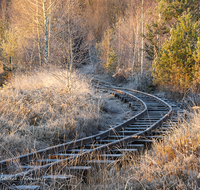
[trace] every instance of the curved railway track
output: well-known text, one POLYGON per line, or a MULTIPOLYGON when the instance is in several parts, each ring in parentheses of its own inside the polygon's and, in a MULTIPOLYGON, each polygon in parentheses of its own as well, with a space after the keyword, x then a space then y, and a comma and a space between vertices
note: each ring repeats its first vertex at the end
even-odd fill
POLYGON ((115 87, 111 87, 103 83, 99 83, 98 81, 92 81, 95 83, 94 87, 110 91, 114 97, 119 98, 131 108, 136 114, 136 115, 121 124, 119 124, 105 131, 101 131, 99 134, 88 137, 38 151, 10 159, 5 160, 0 162, 0 185, 1 189, 47 189, 44 185, 46 183, 53 180, 68 181, 73 180, 76 175, 87 181, 87 179, 91 171, 91 165, 100 164, 110 164, 110 165, 119 163, 124 154, 128 153, 135 154, 144 149, 145 145, 153 142, 153 139, 162 139, 164 134, 170 133, 171 127, 165 122, 171 117, 173 120, 172 114, 176 114, 178 108, 174 105, 167 102, 155 96, 142 92, 134 90, 115 87))

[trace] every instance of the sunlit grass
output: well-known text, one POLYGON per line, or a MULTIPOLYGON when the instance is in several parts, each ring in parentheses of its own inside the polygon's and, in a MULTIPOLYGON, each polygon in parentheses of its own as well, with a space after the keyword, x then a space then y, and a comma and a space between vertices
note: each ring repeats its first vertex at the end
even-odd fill
POLYGON ((69 141, 75 138, 79 138, 91 135, 98 131, 100 98, 95 94, 93 89, 83 77, 74 73, 72 76, 72 88, 70 93, 67 86, 67 80, 65 71, 57 70, 46 72, 46 71, 26 73, 17 73, 11 78, 9 83, 5 85, 0 91, 0 101, 0 146, 1 156, 8 155, 8 152, 15 152, 24 153, 33 149, 39 149, 59 143, 69 141))
MULTIPOLYGON (((0 140, 0 145, 1 156, 12 158, 15 152, 22 153, 26 153, 34 149, 38 149, 58 143, 64 140, 69 141, 75 137, 80 138, 90 134, 98 130, 98 126, 100 105, 95 94, 89 84, 82 77, 75 74, 73 76, 71 94, 65 84, 66 77, 63 72, 57 71, 51 72, 40 72, 16 75, 11 79, 10 84, 6 85, 0 92, 0 123, 1 127, 0 140), (59 76, 60 80, 56 79, 54 75, 59 76)), ((88 180, 88 184, 82 183, 83 179, 77 178, 71 182, 72 189, 124 189, 128 190, 139 189, 139 190, 146 189, 198 189, 200 185, 199 169, 200 161, 200 117, 199 108, 195 106, 195 110, 182 123, 176 126, 175 125, 171 135, 166 136, 162 141, 153 143, 152 149, 141 155, 135 156, 134 154, 124 155, 114 164, 99 165, 93 166, 92 173, 88 180)), ((53 174, 60 174, 64 167, 73 166, 83 164, 85 160, 98 159, 98 154, 88 154, 85 158, 81 158, 70 163, 62 164, 53 174)), ((50 184, 46 184, 44 190, 47 186, 56 189, 69 186, 65 183, 57 183, 56 186, 53 182, 50 184)), ((36 180, 35 184, 40 184, 36 180)))
POLYGON ((199 168, 200 162, 200 115, 197 111, 192 112, 188 118, 181 123, 174 127, 172 134, 164 137, 163 141, 155 141, 153 144, 152 149, 141 155, 137 157, 133 156, 128 162, 119 169, 119 167, 105 168, 103 173, 99 174, 97 178, 92 179, 90 189, 94 188, 101 189, 128 189, 126 190, 140 189, 138 190, 147 189, 151 190, 158 189, 198 189, 200 186, 199 168))

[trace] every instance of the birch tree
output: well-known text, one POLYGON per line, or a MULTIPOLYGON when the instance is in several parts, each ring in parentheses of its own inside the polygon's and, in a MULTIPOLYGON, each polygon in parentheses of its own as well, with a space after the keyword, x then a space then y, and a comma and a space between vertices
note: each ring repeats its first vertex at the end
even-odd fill
POLYGON ((50 50, 51 39, 52 21, 52 17, 55 13, 57 8, 60 3, 60 1, 56 0, 21 0, 18 2, 16 2, 15 11, 16 9, 15 14, 20 8, 21 12, 18 14, 21 14, 21 17, 17 15, 16 18, 20 19, 24 25, 26 33, 29 29, 33 39, 33 37, 36 30, 37 37, 36 42, 37 42, 38 52, 39 64, 44 66, 44 65, 48 66, 50 60, 51 48, 50 50))
POLYGON ((89 62, 89 49, 90 45, 86 43, 87 36, 89 32, 89 28, 86 25, 86 20, 87 20, 79 9, 79 4, 77 4, 72 0, 66 0, 68 1, 63 1, 62 5, 62 9, 58 10, 54 16, 55 22, 53 26, 51 33, 52 39, 51 47, 53 52, 51 59, 56 60, 56 62, 62 66, 65 66, 66 70, 65 74, 67 81, 66 86, 67 84, 68 91, 70 91, 72 87, 71 80, 72 73, 74 67, 80 67, 82 63, 89 62))
POLYGON ((133 59, 132 68, 132 75, 133 77, 135 67, 136 55, 137 48, 139 43, 138 41, 139 33, 139 28, 138 17, 138 13, 136 19, 137 26, 136 33, 135 44, 133 52, 134 51, 133 59))
POLYGON ((143 73, 144 61, 144 0, 142 0, 142 45, 141 60, 141 77, 143 77, 143 73))

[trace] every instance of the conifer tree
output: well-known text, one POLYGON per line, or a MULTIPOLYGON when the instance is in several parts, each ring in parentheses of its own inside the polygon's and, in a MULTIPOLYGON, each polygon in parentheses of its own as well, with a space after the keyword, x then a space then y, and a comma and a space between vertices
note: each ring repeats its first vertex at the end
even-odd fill
POLYGON ((195 67, 193 73, 194 71, 194 78, 193 85, 196 91, 199 89, 200 89, 200 37, 198 37, 198 39, 195 50, 193 54, 193 57, 195 61, 195 67))
POLYGON ((159 52, 158 57, 154 61, 154 65, 155 71, 154 75, 156 83, 166 87, 171 90, 174 91, 184 92, 188 89, 193 85, 194 78, 199 69, 199 64, 196 64, 199 60, 197 52, 198 48, 197 43, 199 35, 199 27, 198 23, 193 20, 192 14, 188 14, 184 13, 178 20, 176 26, 171 30, 171 34, 170 38, 165 40, 165 42, 159 52))
POLYGON ((146 39, 149 43, 145 43, 145 50, 147 53, 147 58, 152 61, 156 58, 157 58, 160 48, 162 45, 162 41, 164 41, 164 38, 169 37, 170 33, 170 32, 175 25, 178 18, 181 17, 184 12, 189 13, 192 15, 192 19, 197 20, 195 21, 199 20, 200 14, 199 8, 199 4, 197 0, 173 0, 175 1, 167 0, 157 0, 158 4, 156 8, 157 15, 155 17, 154 21, 151 23, 148 22, 146 26, 147 31, 148 31, 146 35, 146 39))

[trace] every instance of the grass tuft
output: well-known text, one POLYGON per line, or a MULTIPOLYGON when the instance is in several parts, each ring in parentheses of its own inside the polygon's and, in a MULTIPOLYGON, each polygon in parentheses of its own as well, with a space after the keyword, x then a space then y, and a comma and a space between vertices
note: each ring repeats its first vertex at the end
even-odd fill
POLYGON ((173 190, 196 189, 200 189, 200 175, 199 171, 200 159, 200 114, 198 110, 196 110, 190 114, 186 120, 174 127, 172 134, 164 137, 163 141, 155 141, 151 150, 140 156, 136 157, 130 155, 127 164, 124 164, 119 170, 119 167, 105 168, 104 169, 103 173, 96 174, 97 178, 92 178, 90 187, 86 187, 85 189, 89 188, 90 189, 94 188, 99 189, 112 189, 141 190, 145 189, 146 190, 172 189, 173 190))
POLYGON ((6 155, 8 156, 8 150, 13 154, 16 152, 21 153, 29 151, 33 149, 40 149, 77 138, 88 136, 97 132, 100 124, 99 123, 100 115, 99 117, 100 98, 94 91, 86 80, 81 76, 74 73, 72 76, 72 88, 71 92, 68 91, 66 73, 58 69, 50 72, 45 71, 26 73, 27 74, 19 73, 15 74, 10 80, 0 91, 0 124, 1 128, 0 137, 0 148, 1 156, 6 155))

